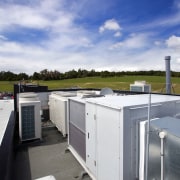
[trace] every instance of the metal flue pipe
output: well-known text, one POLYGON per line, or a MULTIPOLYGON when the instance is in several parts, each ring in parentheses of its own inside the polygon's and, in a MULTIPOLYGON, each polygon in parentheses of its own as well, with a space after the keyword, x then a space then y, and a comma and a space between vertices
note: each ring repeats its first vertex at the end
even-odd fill
POLYGON ((165 56, 165 60, 166 72, 166 94, 171 94, 171 75, 170 64, 171 56, 165 56))

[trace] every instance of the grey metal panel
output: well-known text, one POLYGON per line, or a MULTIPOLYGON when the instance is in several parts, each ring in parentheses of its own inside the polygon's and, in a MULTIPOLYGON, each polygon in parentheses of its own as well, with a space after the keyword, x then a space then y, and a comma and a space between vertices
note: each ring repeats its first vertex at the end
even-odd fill
POLYGON ((148 176, 148 180, 149 178, 152 179, 158 180, 162 179, 160 178, 161 172, 160 174, 161 170, 161 165, 160 150, 160 146, 161 142, 159 137, 158 134, 159 132, 156 130, 151 128, 149 136, 149 155, 148 176))
POLYGON ((167 135, 166 134, 164 145, 165 150, 164 159, 164 169, 165 167, 164 175, 165 179, 163 180, 179 180, 180 174, 180 134, 177 130, 180 126, 180 121, 177 119, 169 117, 165 117, 167 118, 162 118, 152 121, 151 122, 151 129, 149 139, 150 146, 149 147, 149 160, 148 179, 152 179, 159 180, 161 179, 161 165, 160 152, 161 142, 159 136, 159 132, 164 131, 165 131, 167 135))
POLYGON ((69 123, 69 143, 76 151, 82 158, 85 162, 86 160, 86 138, 85 133, 84 133, 79 129, 71 123, 69 123))
MULTIPOLYGON (((180 146, 180 138, 172 135, 170 134, 167 135, 165 142, 165 148, 164 163, 165 161, 164 168, 165 168, 164 172, 165 180, 169 180, 171 179, 175 180, 179 180, 180 174, 180 152, 179 154, 180 146)), ((160 130, 152 130, 152 132, 150 135, 149 157, 149 173, 148 179, 153 179, 160 180, 161 178, 161 167, 160 150, 161 144, 160 139, 158 133, 162 130, 158 129, 160 130)))
POLYGON ((150 92, 150 86, 149 85, 145 85, 144 88, 144 92, 150 92))
POLYGON ((172 116, 173 117, 177 114, 176 109, 177 103, 174 101, 170 102, 166 102, 162 103, 162 108, 160 110, 160 117, 172 116))
MULTIPOLYGON (((124 108, 124 146, 123 148, 125 153, 123 158, 124 160, 124 179, 133 179, 138 178, 139 174, 139 164, 138 160, 139 152, 138 146, 139 140, 138 131, 137 127, 139 122, 147 119, 148 117, 148 107, 146 106, 136 106, 132 107, 128 107, 124 108)), ((157 104, 156 106, 152 106, 151 109, 151 117, 159 117, 160 115, 161 109, 161 105, 159 104, 160 105, 157 104)))
POLYGON ((69 117, 69 121, 77 127, 83 132, 85 133, 85 103, 81 103, 81 102, 74 101, 70 99, 69 102, 69 110, 70 108, 69 117))
MULTIPOLYGON (((147 120, 148 111, 148 107, 146 106, 136 106, 132 107, 128 107, 124 108, 124 129, 127 130, 127 129, 131 131, 125 131, 124 134, 125 139, 124 150, 126 152, 124 155, 124 167, 130 167, 131 170, 129 172, 129 168, 125 168, 124 171, 124 178, 127 179, 126 175, 126 173, 128 177, 130 173, 131 174, 131 178, 137 178, 138 176, 138 172, 139 164, 138 160, 139 155, 138 142, 139 144, 138 133, 138 123, 143 120, 147 120)), ((179 105, 177 102, 171 101, 173 102, 165 102, 157 104, 153 104, 151 108, 151 119, 156 118, 161 118, 165 116, 175 116, 179 110, 179 105)), ((152 168, 156 167, 155 169, 157 170, 156 166, 153 165, 152 168)), ((152 138, 156 138, 154 137, 152 136, 152 138)), ((158 164, 157 161, 156 164, 158 164)))
POLYGON ((174 118, 175 117, 179 119, 180 119, 180 102, 176 102, 175 109, 176 114, 175 114, 174 118))
POLYGON ((168 134, 167 141, 165 143, 165 149, 166 147, 165 154, 165 180, 173 179, 174 180, 179 180, 180 176, 180 138, 170 134, 168 134))
POLYGON ((143 92, 143 86, 140 86, 135 85, 131 86, 131 89, 129 90, 139 92, 143 92))

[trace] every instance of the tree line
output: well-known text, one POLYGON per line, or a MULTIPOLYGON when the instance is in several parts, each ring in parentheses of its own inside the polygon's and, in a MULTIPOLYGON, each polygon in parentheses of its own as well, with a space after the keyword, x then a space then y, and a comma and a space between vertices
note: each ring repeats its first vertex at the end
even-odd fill
MULTIPOLYGON (((113 71, 97 71, 93 70, 93 69, 89 71, 84 69, 78 69, 77 71, 75 70, 74 69, 64 73, 62 73, 56 70, 52 71, 52 70, 45 69, 39 72, 34 72, 33 75, 29 75, 25 73, 21 73, 17 74, 9 71, 1 71, 0 74, 0 81, 11 81, 30 80, 59 80, 76 78, 91 77, 102 77, 102 78, 119 76, 132 75, 136 76, 137 75, 156 76, 165 76, 165 71, 156 71, 152 70, 148 71, 121 71, 117 72, 113 71)), ((172 71, 171 73, 172 77, 180 77, 180 72, 176 72, 172 71)))

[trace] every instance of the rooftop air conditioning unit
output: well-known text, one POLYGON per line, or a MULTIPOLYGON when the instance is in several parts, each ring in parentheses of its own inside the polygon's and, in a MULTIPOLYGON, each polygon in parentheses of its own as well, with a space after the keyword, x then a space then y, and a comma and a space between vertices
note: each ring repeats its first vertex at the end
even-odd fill
MULTIPOLYGON (((75 133, 79 131, 79 126, 76 125, 80 122, 80 116, 75 120, 76 124, 70 120, 70 132, 71 130, 71 125, 74 129, 72 134, 74 139, 76 138, 75 145, 82 144, 86 151, 82 153, 85 161, 84 166, 86 170, 93 179, 100 180, 108 180, 113 178, 113 180, 126 180, 139 179, 139 152, 138 147, 139 143, 138 128, 137 128, 140 121, 147 120, 148 112, 148 105, 149 95, 145 94, 140 95, 125 96, 109 96, 97 98, 91 98, 86 100, 86 104, 84 116, 85 116, 86 120, 82 127, 86 129, 85 130, 84 134, 86 137, 85 139, 77 137, 75 133)), ((172 116, 176 115, 179 111, 180 105, 180 97, 176 96, 152 95, 151 102, 152 100, 151 109, 151 118, 160 118, 166 116, 172 116)), ((74 112, 78 111, 82 112, 82 110, 75 108, 74 112)), ((79 133, 80 137, 83 133, 79 133)))
MULTIPOLYGON (((85 168, 86 160, 86 134, 87 136, 86 127, 86 101, 89 99, 97 99, 105 95, 100 95, 100 91, 95 92, 87 91, 80 91, 77 96, 69 98, 68 102, 69 104, 69 120, 68 125, 69 129, 68 140, 68 147, 73 154, 83 167, 85 168)), ((110 96, 109 93, 108 96, 110 96)))
POLYGON ((151 85, 150 84, 146 84, 146 82, 144 81, 135 81, 135 83, 134 84, 130 84, 130 91, 139 92, 150 92, 151 90, 151 85))
POLYGON ((35 139, 41 139, 41 114, 40 116, 41 106, 40 101, 36 93, 20 93, 19 100, 19 133, 21 141, 23 141, 35 139))
POLYGON ((85 119, 85 106, 86 98, 82 98, 81 96, 79 96, 75 97, 69 98, 69 119, 68 128, 69 126, 68 143, 69 148, 73 154, 74 153, 75 157, 78 158, 81 164, 84 164, 86 160, 86 138, 85 119), (75 155, 76 154, 78 155, 75 155))
POLYGON ((50 116, 50 120, 54 123, 57 128, 62 134, 65 137, 68 133, 67 129, 68 113, 68 98, 71 97, 76 96, 76 92, 63 92, 59 91, 57 92, 52 92, 50 96, 49 94, 49 102, 50 116))

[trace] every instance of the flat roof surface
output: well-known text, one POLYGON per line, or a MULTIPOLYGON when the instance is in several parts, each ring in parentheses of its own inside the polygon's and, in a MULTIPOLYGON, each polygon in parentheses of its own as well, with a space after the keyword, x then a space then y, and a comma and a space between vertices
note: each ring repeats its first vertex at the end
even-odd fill
MULTIPOLYGON (((95 98, 90 98, 85 100, 88 102, 90 102, 96 104, 102 105, 108 107, 119 109, 120 109, 123 107, 130 106, 143 105, 147 105, 149 101, 149 94, 142 94, 138 95, 134 95, 116 96, 110 96, 95 98)), ((179 101, 180 104, 180 96, 166 95, 161 95, 151 94, 151 103, 159 103, 171 101, 179 101)))
POLYGON ((10 115, 11 113, 14 109, 14 100, 0 100, 0 147, 7 127, 9 120, 10 115))
POLYGON ((91 180, 88 175, 83 178, 81 176, 84 170, 69 150, 66 150, 68 146, 67 142, 67 138, 64 138, 60 132, 54 127, 47 128, 42 128, 42 141, 27 142, 17 145, 15 153, 14 170, 14 175, 13 173, 14 180, 31 180, 48 176, 53 175, 56 180, 91 180))

